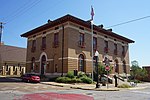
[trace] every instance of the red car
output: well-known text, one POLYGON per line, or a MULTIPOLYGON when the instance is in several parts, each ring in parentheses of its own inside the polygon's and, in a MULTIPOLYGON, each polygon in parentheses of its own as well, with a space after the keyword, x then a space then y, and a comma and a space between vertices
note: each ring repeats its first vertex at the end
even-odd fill
POLYGON ((22 81, 27 82, 40 82, 40 77, 38 75, 32 74, 25 74, 21 76, 22 80, 22 81))

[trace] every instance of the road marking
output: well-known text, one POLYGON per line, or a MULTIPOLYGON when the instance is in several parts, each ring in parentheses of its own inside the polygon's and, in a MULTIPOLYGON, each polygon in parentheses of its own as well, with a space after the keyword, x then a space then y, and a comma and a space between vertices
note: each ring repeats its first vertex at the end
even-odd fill
POLYGON ((131 92, 143 94, 150 94, 150 92, 144 91, 131 91, 131 92))
POLYGON ((21 87, 15 87, 11 89, 17 89, 21 87))

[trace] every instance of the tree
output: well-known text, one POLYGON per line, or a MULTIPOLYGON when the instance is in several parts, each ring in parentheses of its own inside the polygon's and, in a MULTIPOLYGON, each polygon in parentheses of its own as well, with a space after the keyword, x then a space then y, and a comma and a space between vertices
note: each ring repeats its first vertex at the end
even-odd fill
POLYGON ((143 80, 147 75, 147 71, 144 69, 140 67, 139 68, 138 61, 135 60, 131 62, 132 66, 131 67, 131 77, 134 79, 143 80))

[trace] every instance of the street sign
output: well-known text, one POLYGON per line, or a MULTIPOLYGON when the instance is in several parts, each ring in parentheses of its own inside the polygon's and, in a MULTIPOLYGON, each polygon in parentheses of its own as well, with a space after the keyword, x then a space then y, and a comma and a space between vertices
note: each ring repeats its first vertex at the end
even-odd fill
POLYGON ((110 69, 109 65, 108 67, 107 65, 105 68, 106 71, 109 71, 110 69))

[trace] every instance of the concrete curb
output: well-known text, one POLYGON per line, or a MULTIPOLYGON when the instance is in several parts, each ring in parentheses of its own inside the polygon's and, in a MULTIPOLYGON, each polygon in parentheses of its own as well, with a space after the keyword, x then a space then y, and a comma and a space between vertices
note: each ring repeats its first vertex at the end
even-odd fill
POLYGON ((129 90, 133 90, 142 89, 146 89, 148 87, 135 87, 133 88, 129 88, 129 90))
POLYGON ((110 88, 108 89, 96 88, 91 89, 89 88, 90 89, 79 87, 71 87, 69 88, 75 89, 88 90, 101 91, 119 91, 119 89, 114 89, 110 88))
POLYGON ((41 84, 49 85, 61 87, 65 87, 63 85, 59 85, 55 84, 45 83, 41 82, 41 84))
POLYGON ((105 88, 100 88, 102 87, 98 88, 90 88, 78 86, 72 86, 68 84, 57 84, 49 83, 41 82, 41 84, 50 85, 54 86, 63 87, 74 89, 88 90, 101 91, 115 91, 126 90, 130 90, 143 89, 144 89, 148 87, 140 87, 126 88, 107 88, 109 89, 105 88))
POLYGON ((56 84, 47 83, 41 82, 41 84, 50 85, 54 86, 63 87, 74 89, 88 90, 101 91, 119 91, 119 89, 115 89, 111 88, 107 89, 101 88, 87 88, 75 86, 64 85, 56 84))

